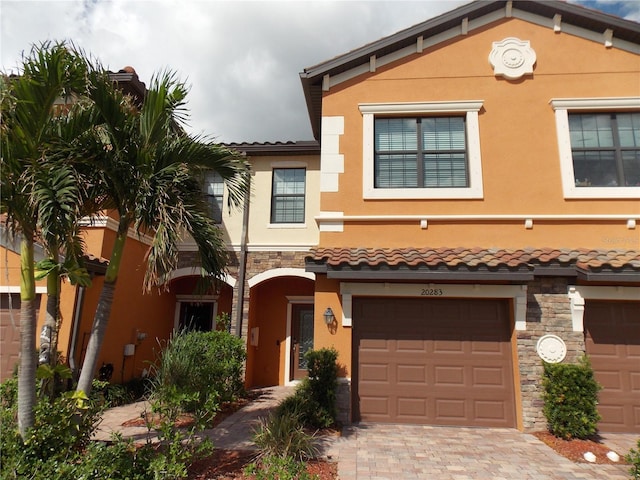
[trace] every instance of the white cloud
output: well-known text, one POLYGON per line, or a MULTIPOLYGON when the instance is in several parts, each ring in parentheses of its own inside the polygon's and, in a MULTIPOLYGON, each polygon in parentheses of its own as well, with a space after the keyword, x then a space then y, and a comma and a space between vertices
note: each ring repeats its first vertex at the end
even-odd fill
MULTIPOLYGON (((41 41, 70 39, 114 71, 131 64, 143 81, 148 83, 153 74, 167 68, 174 70, 192 86, 189 98, 192 132, 211 135, 222 141, 287 141, 313 138, 298 73, 304 69, 455 8, 467 2, 463 0, 409 2, 405 1, 275 1, 153 0, 78 0, 28 1, 0 0, 0 64, 5 71, 19 64, 20 52, 41 41)), ((636 2, 617 2, 629 9, 625 14, 638 16, 640 5, 636 2)))

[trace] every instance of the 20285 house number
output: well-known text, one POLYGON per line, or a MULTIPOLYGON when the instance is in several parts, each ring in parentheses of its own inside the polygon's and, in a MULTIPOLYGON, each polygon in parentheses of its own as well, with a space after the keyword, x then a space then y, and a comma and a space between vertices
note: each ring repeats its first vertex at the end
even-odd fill
POLYGON ((420 292, 421 292, 420 295, 423 296, 442 296, 445 294, 444 293, 443 289, 439 288, 422 288, 420 292))

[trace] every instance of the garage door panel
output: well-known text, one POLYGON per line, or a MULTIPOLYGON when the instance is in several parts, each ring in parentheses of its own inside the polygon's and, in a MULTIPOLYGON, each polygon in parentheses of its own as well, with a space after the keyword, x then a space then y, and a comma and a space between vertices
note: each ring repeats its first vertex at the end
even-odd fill
POLYGON ((596 379, 603 387, 599 394, 598 410, 602 418, 598 426, 602 432, 640 432, 640 418, 637 412, 640 401, 640 302, 586 301, 584 318, 586 351, 590 358, 596 379))
POLYGON ((494 401, 480 400, 475 402, 474 403, 474 417, 484 421, 501 421, 505 418, 506 414, 505 410, 506 406, 504 402, 494 401))
POLYGON ((473 383, 476 386, 488 387, 489 386, 496 386, 500 387, 506 384, 508 380, 505 376, 504 368, 495 367, 491 368, 483 367, 472 367, 473 383))
POLYGON ((383 417, 389 417, 390 413, 389 408, 389 398, 380 396, 361 396, 360 400, 361 404, 363 410, 367 411, 370 415, 374 416, 383 417))
POLYGON ((437 340, 433 342, 433 353, 439 353, 460 354, 464 352, 464 343, 459 340, 452 339, 450 340, 437 340))
POLYGON ((365 364, 361 365, 360 376, 363 381, 370 382, 389 382, 389 365, 383 364, 365 364))
POLYGON ((397 372, 396 377, 398 384, 408 383, 424 385, 427 379, 427 374, 425 365, 398 365, 396 371, 397 372))
POLYGON ((464 399, 453 399, 441 398, 435 400, 435 416, 437 421, 456 425, 461 424, 467 424, 468 420, 468 416, 466 413, 466 403, 464 399))
POLYGON ((397 397, 397 413, 399 417, 410 418, 419 418, 427 416, 427 398, 403 397, 397 397))
POLYGON ((405 351, 413 353, 416 352, 421 352, 426 353, 426 344, 423 340, 407 339, 401 339, 396 341, 396 352, 403 352, 405 351))
POLYGON ((354 359, 358 364, 355 382, 354 409, 357 418, 367 421, 454 425, 515 426, 515 416, 510 339, 506 303, 491 300, 359 299, 354 299, 354 359), (386 304, 399 305, 406 316, 390 323, 385 315, 389 309, 386 304), (371 365, 387 364, 390 369, 383 374, 371 372, 371 365), (480 328, 476 325, 475 306, 484 305, 480 328), (374 336, 377 348, 368 348, 374 336), (385 346, 381 343, 380 334, 386 335, 385 346), (501 330, 487 332, 486 328, 501 330))
POLYGON ((437 366, 434 368, 435 376, 435 386, 465 385, 465 376, 464 367, 444 366, 437 366))

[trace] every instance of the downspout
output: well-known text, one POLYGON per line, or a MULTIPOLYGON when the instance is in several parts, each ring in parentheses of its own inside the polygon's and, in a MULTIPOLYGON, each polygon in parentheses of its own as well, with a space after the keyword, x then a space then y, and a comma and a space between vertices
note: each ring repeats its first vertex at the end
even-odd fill
POLYGON ((246 268, 247 255, 248 233, 249 213, 251 186, 251 181, 249 184, 244 201, 242 226, 242 230, 240 242, 240 254, 238 270, 238 293, 237 302, 235 308, 235 313, 236 335, 242 339, 243 308, 245 290, 246 268))

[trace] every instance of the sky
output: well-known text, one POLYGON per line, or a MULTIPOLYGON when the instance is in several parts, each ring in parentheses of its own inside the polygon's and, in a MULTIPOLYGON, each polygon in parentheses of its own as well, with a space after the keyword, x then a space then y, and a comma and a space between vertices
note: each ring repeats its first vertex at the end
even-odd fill
MULTIPOLYGON (((188 98, 190 121, 186 129, 189 133, 207 136, 221 142, 263 142, 313 140, 299 73, 307 68, 466 4, 468 0, 386 1, 280 1, 157 0, 0 0, 0 67, 3 72, 17 73, 22 53, 28 53, 32 45, 48 41, 69 40, 96 58, 107 68, 115 72, 126 66, 134 66, 140 80, 148 84, 155 73, 170 69, 191 87, 188 98)), ((569 0, 575 3, 640 22, 640 1, 569 0)))

